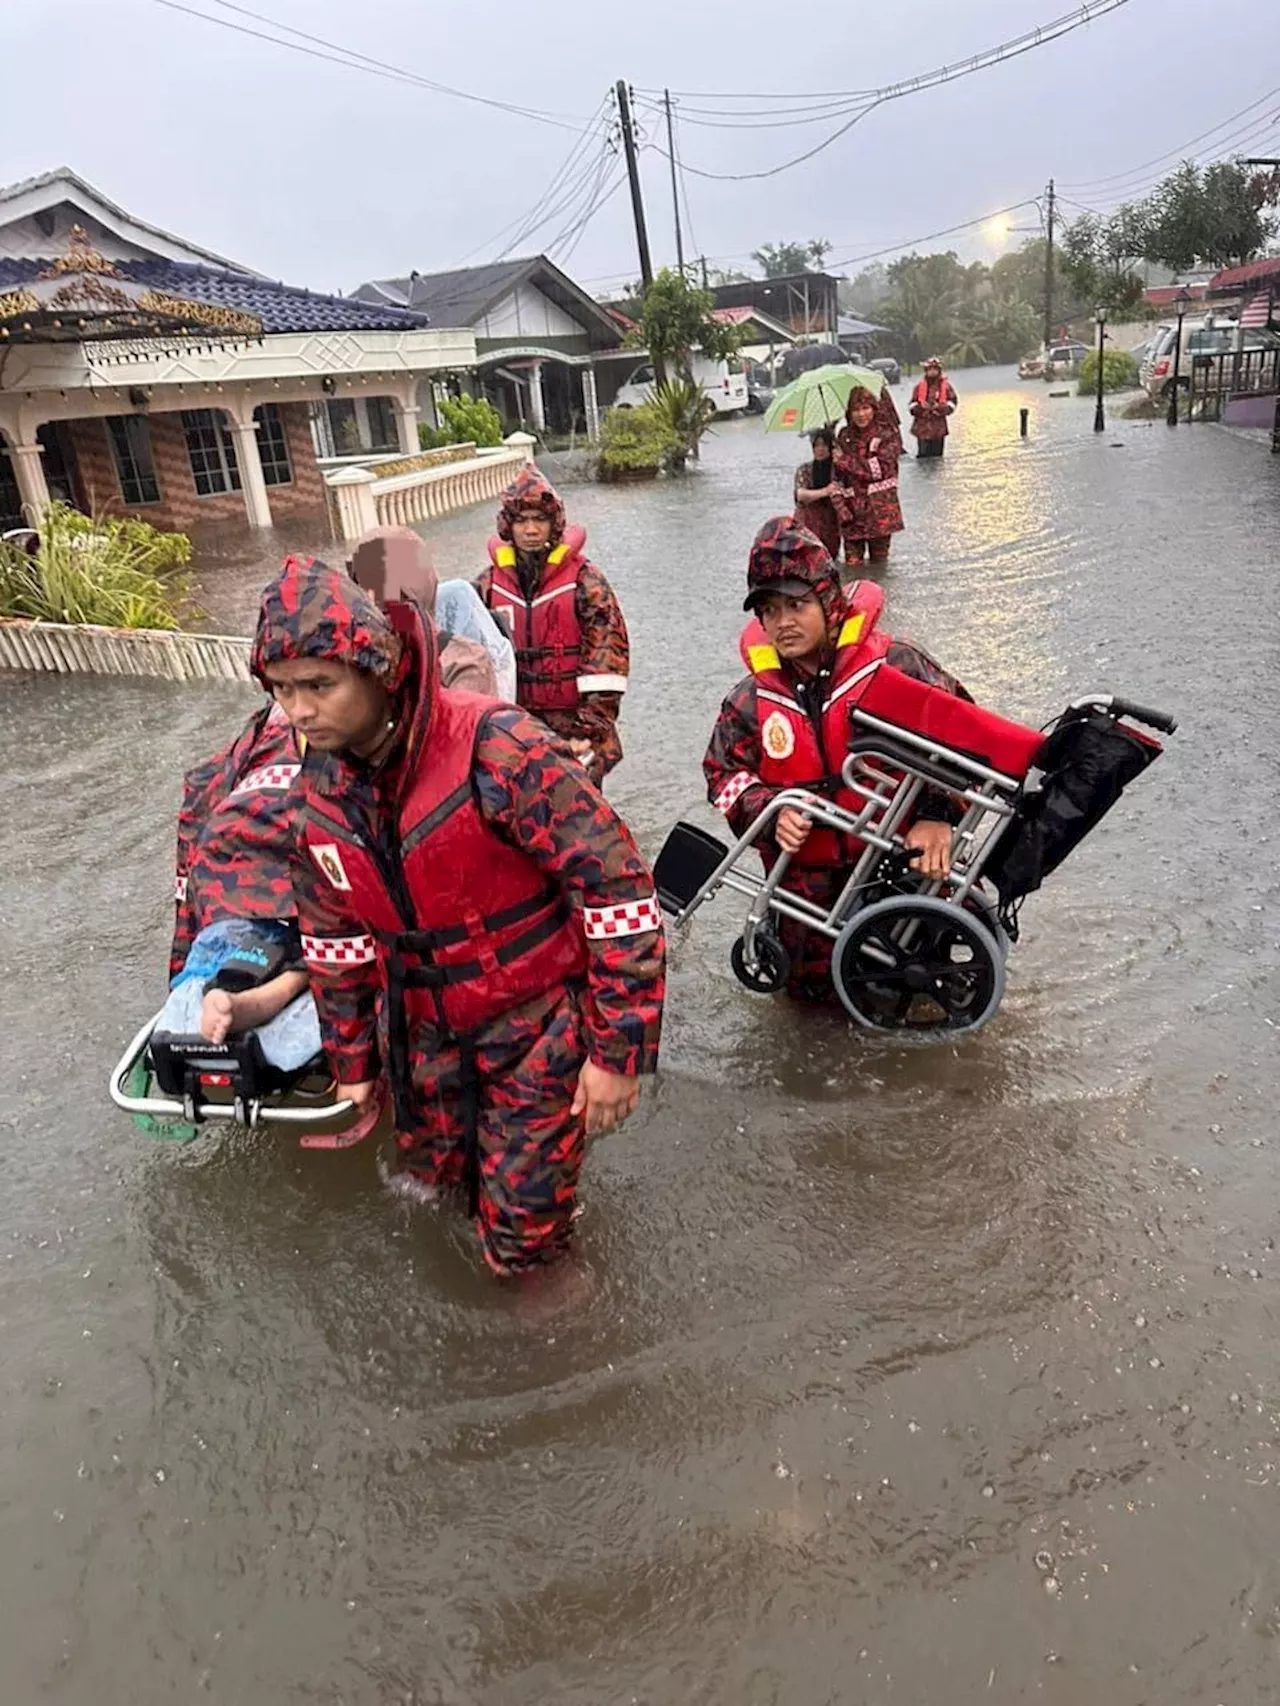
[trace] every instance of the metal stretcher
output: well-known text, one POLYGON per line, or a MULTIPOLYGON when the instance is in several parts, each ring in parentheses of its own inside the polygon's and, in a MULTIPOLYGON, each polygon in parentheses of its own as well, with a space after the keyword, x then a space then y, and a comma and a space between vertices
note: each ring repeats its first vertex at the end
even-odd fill
POLYGON ((217 1045, 200 1036, 157 1031, 158 1015, 142 1026, 126 1047, 108 1080, 111 1099, 153 1136, 189 1142, 206 1121, 235 1121, 249 1128, 266 1123, 306 1129, 299 1141, 303 1147, 342 1148, 344 1134, 333 1130, 352 1116, 356 1106, 347 1099, 332 1101, 333 1078, 322 1054, 294 1072, 283 1071, 266 1060, 255 1032, 236 1033, 217 1045))
POLYGON ((1165 714, 1104 693, 1079 699, 1046 731, 1020 725, 881 664, 850 714, 850 744, 840 780, 851 806, 806 789, 789 788, 776 794, 731 847, 687 822, 675 825, 654 866, 660 902, 680 925, 725 888, 748 898, 746 920, 730 956, 736 977, 750 991, 772 994, 785 989, 792 968, 777 923, 788 919, 831 940, 834 989, 849 1015, 867 1030, 948 1037, 976 1030, 994 1017, 1005 989, 1005 962, 1020 903, 1106 813, 1128 781, 1161 753, 1160 744, 1120 719, 1173 733, 1177 722, 1165 714), (820 905, 787 883, 792 861, 771 836, 775 819, 788 806, 849 839, 847 876, 831 906, 820 905), (944 789, 963 812, 952 836, 950 877, 928 882, 914 873, 903 839, 926 789, 944 789), (764 874, 755 868, 756 852, 764 856, 764 874))

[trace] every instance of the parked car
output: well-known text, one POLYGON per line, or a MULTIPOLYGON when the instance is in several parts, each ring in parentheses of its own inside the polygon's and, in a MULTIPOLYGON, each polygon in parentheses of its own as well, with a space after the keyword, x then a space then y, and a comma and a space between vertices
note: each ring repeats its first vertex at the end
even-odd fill
MULTIPOLYGON (((695 353, 691 361, 691 375, 721 416, 745 412, 749 405, 748 386, 743 362, 737 356, 715 363, 695 353)), ((636 407, 650 399, 655 383, 655 373, 651 363, 646 362, 634 369, 620 388, 614 400, 614 406, 620 408, 636 407)))
POLYGON ((1043 377, 1044 365, 1044 356, 1042 352, 1038 351, 1023 357, 1019 362, 1017 371, 1019 380, 1029 380, 1043 377))
POLYGON ((1078 378, 1081 364, 1089 352, 1088 346, 1076 341, 1050 347, 1042 363, 1041 376, 1047 381, 1064 378, 1078 378))
POLYGON ((881 357, 869 360, 865 363, 866 367, 883 375, 885 382, 889 385, 895 385, 901 381, 901 368, 897 359, 892 357, 881 357))
MULTIPOLYGON (((1208 316, 1183 321, 1181 349, 1178 358, 1179 389, 1189 389, 1191 368, 1195 357, 1229 353, 1237 348, 1238 327, 1236 321, 1208 316)), ((1152 399, 1167 399, 1172 389, 1177 327, 1175 323, 1162 328, 1140 369, 1140 381, 1152 399)), ((1245 329, 1239 347, 1245 351, 1276 348, 1280 344, 1280 336, 1264 329, 1245 329)))
POLYGON ((774 382, 768 368, 758 365, 754 365, 747 370, 747 412, 753 414, 764 414, 772 402, 775 394, 774 382))

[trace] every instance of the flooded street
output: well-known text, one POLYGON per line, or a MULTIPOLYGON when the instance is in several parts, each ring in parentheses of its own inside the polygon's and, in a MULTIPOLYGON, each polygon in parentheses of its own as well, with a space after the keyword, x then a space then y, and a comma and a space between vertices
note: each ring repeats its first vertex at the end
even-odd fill
MULTIPOLYGON (((675 941, 662 1073, 627 1129, 599 1144, 586 1171, 577 1292, 512 1293, 482 1273, 461 1220, 406 1210, 379 1186, 374 1149, 302 1154, 285 1138, 207 1135, 188 1147, 150 1142, 108 1103, 105 1078, 125 1040, 161 999, 171 913, 173 823, 182 768, 235 731, 255 699, 244 687, 1 677, 5 1224, 0 1279, 0 1639, 6 1704, 210 1701, 222 1706, 934 1706, 1251 1706, 1275 1699, 1280 1650, 1280 1438, 1277 1063, 1280 981, 1276 727, 1280 727, 1280 468, 1261 448, 1214 429, 1120 422, 1094 437, 1091 399, 1057 399, 1003 371, 957 376, 961 404, 945 463, 903 466, 904 533, 884 575, 889 629, 921 641, 986 704, 1038 723, 1086 689, 1117 690, 1181 718, 1165 757, 1025 909, 1000 1016, 959 1047, 899 1048, 739 989, 727 962, 744 903, 722 896, 675 941)), ((643 488, 565 487, 628 612, 633 649, 623 765, 609 789, 651 856, 677 816, 707 824, 699 761, 720 700, 737 677, 746 551, 760 521, 788 508, 800 443, 743 421, 720 429, 689 479, 643 488)), ((228 555, 201 570, 211 626, 248 633, 266 565, 228 555)), ((433 530, 442 575, 478 571, 492 514, 481 508, 433 530)))

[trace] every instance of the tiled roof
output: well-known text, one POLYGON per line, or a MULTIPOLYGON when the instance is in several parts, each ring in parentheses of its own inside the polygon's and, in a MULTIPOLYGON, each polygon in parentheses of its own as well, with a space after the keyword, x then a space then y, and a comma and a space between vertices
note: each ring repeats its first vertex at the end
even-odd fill
MULTIPOLYGON (((154 258, 143 260, 122 260, 116 263, 122 276, 156 290, 193 300, 245 311, 260 317, 266 334, 291 334, 323 331, 412 330, 429 324, 426 314, 350 298, 316 293, 242 273, 154 258)), ((28 282, 52 264, 53 259, 0 259, 0 293, 28 282)))
POLYGON ((436 326, 464 327, 471 325, 522 279, 537 262, 535 257, 458 269, 447 272, 376 281, 362 286, 356 295, 363 300, 398 302, 428 316, 436 326))
POLYGON ((1216 292, 1265 281, 1280 277, 1280 257, 1273 256, 1217 272, 1209 282, 1209 290, 1216 292))

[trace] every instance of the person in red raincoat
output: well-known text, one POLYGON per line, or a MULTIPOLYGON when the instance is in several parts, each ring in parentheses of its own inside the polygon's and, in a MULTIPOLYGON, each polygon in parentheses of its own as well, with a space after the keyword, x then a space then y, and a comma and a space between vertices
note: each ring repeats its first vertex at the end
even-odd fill
MULTIPOLYGON (((878 633, 859 593, 869 586, 877 603, 882 595, 873 583, 855 582, 842 591, 838 568, 820 541, 788 516, 767 521, 756 537, 748 560, 746 609, 756 612, 770 645, 752 649, 753 672, 724 699, 702 764, 710 803, 724 815, 735 838, 743 834, 782 788, 819 785, 825 792, 836 792, 848 741, 849 686, 880 659, 917 680, 968 697, 961 685, 916 644, 878 633), (821 727, 822 750, 807 756, 797 735, 821 727), (826 774, 817 778, 810 767, 810 756, 826 774)), ((773 822, 773 842, 758 844, 767 871, 783 850, 792 856, 784 886, 830 909, 848 880, 852 866, 848 850, 831 831, 817 830, 802 812, 788 807, 773 822)), ((830 940, 794 920, 781 917, 776 926, 789 959, 788 995, 817 1003, 834 999, 830 940)), ((949 868, 951 829, 960 813, 946 793, 928 789, 904 840, 919 856, 915 869, 928 880, 944 878, 949 868)))
POLYGON ((617 723, 629 671, 629 639, 621 607, 605 575, 585 557, 585 530, 567 526, 563 502, 539 469, 524 468, 503 494, 497 520, 497 536, 489 544, 490 564, 473 582, 484 603, 507 624, 517 655, 517 701, 565 739, 598 785, 621 760, 622 748, 617 723))
MULTIPOLYGON (((228 923, 252 925, 257 934, 231 930, 218 938, 223 948, 258 947, 268 951, 277 968, 271 978, 254 988, 232 990, 216 987, 214 964, 205 964, 200 977, 206 988, 200 1014, 201 1030, 212 1041, 262 1025, 308 988, 294 910, 290 865, 303 749, 280 706, 270 703, 255 711, 234 741, 186 773, 178 824, 175 882, 175 922, 169 965, 171 983, 184 973, 194 943, 203 931, 228 923)), ((398 575, 398 592, 409 566, 420 572, 412 588, 430 612, 437 582, 418 537, 406 530, 383 528, 361 541, 355 555, 367 572, 375 560, 385 579, 387 547, 398 575)), ((494 671, 482 647, 450 637, 440 654, 444 684, 493 693, 494 671)))
POLYGON ((400 1165, 426 1187, 464 1186, 486 1260, 497 1273, 517 1272, 557 1257, 569 1244, 586 1138, 613 1129, 635 1108, 641 1076, 656 1069, 664 985, 664 943, 652 878, 625 826, 548 728, 517 707, 441 686, 434 629, 413 604, 378 607, 349 579, 317 564, 291 562, 263 594, 252 665, 308 744, 292 873, 294 898, 325 1047, 342 1093, 366 1109, 377 1101, 384 1072, 394 1097, 400 1165))
POLYGON ((841 547, 841 527, 832 499, 835 477, 834 460, 835 435, 832 427, 824 426, 810 433, 812 458, 797 468, 794 480, 794 497, 797 518, 801 525, 818 537, 833 557, 839 558, 841 547))
POLYGON ((949 431, 948 419, 957 406, 958 399, 954 388, 944 374, 939 360, 935 357, 925 362, 922 377, 914 389, 910 406, 912 417, 911 433, 917 438, 917 459, 941 458, 949 431))
POLYGON ((862 386, 852 388, 846 405, 846 422, 837 436, 835 450, 836 487, 833 500, 844 540, 845 564, 851 567, 867 557, 873 563, 883 563, 889 558, 892 535, 905 527, 898 494, 898 472, 902 438, 896 429, 887 430, 878 399, 862 386))

